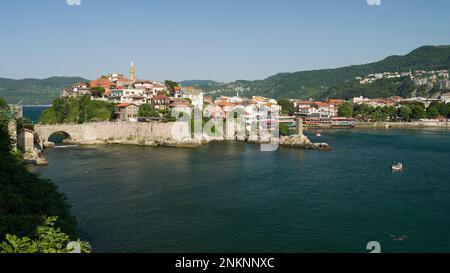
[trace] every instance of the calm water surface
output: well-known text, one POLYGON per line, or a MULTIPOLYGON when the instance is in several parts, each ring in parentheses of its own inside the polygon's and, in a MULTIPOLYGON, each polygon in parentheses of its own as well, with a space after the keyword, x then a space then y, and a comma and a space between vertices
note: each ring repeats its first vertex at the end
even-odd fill
POLYGON ((380 241, 383 252, 450 252, 450 131, 365 131, 346 131, 324 132, 321 140, 332 144, 333 152, 324 152, 283 149, 270 153, 261 153, 257 145, 230 143, 214 143, 199 149, 158 148, 129 146, 99 146, 49 150, 46 155, 50 162, 50 167, 39 169, 45 177, 51 178, 69 198, 78 221, 82 239, 90 241, 98 252, 365 252, 367 241, 380 241), (406 169, 403 173, 391 173, 390 168, 393 163, 402 161, 406 169), (407 236, 406 241, 394 241, 390 235, 407 236))
POLYGON ((23 116, 30 119, 35 123, 38 123, 40 115, 41 115, 43 111, 49 108, 49 106, 24 106, 23 109, 23 116))

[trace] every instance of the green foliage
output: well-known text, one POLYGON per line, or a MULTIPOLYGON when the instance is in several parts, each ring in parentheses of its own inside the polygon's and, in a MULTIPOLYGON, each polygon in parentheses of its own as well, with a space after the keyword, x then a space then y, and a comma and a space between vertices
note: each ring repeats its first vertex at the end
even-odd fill
POLYGON ((183 86, 203 87, 204 86, 212 86, 220 84, 220 83, 215 81, 209 80, 186 80, 188 81, 183 81, 179 83, 183 86))
POLYGON ((179 86, 179 83, 175 82, 176 81, 166 80, 165 83, 165 85, 169 91, 169 92, 173 92, 175 88, 175 87, 179 86))
POLYGON ((158 112, 154 110, 151 104, 143 104, 139 106, 139 117, 158 117, 160 116, 158 112))
POLYGON ((356 97, 363 96, 369 98, 384 98, 393 96, 410 97, 415 88, 414 84, 410 78, 395 78, 391 79, 381 79, 368 84, 361 84, 356 80, 349 81, 340 85, 334 87, 329 90, 325 93, 324 97, 341 98, 347 100, 356 97))
POLYGON ((5 100, 1 97, 0 98, 0 127, 2 123, 3 124, 7 126, 8 122, 12 117, 11 112, 5 100))
POLYGON ((79 240, 75 243, 79 245, 79 249, 72 244, 70 244, 70 237, 66 234, 62 232, 60 228, 54 227, 58 217, 43 217, 43 226, 38 226, 36 236, 32 239, 25 237, 20 238, 14 235, 6 234, 6 240, 0 244, 0 253, 71 253, 75 252, 84 253, 91 253, 91 246, 86 242, 82 242, 79 240))
POLYGON ((444 116, 444 117, 450 114, 448 111, 448 105, 442 102, 433 102, 427 109, 426 111, 427 115, 428 118, 432 118, 432 119, 436 118, 440 116, 444 116))
POLYGON ((279 124, 279 132, 280 136, 286 136, 290 135, 289 126, 286 124, 279 124))
POLYGON ((402 105, 398 110, 398 116, 404 121, 411 121, 412 109, 408 106, 402 105))
POLYGON ((97 98, 102 97, 102 96, 105 92, 105 88, 99 86, 95 86, 91 88, 90 92, 92 96, 92 97, 97 98))
POLYGON ((369 106, 371 105, 363 104, 358 104, 354 106, 353 111, 353 117, 354 117, 360 120, 367 121, 368 121, 371 116, 372 110, 373 112, 373 107, 369 106))
POLYGON ((281 99, 283 100, 278 100, 278 104, 282 107, 282 112, 283 114, 292 115, 295 113, 295 108, 293 102, 288 99, 281 99))
POLYGON ((22 117, 23 118, 18 118, 16 119, 17 123, 17 130, 20 131, 24 129, 33 130, 34 130, 34 126, 33 121, 28 118, 22 117))
POLYGON ((378 107, 374 107, 367 104, 356 104, 353 108, 353 117, 360 120, 365 121, 374 121, 374 122, 378 121, 382 122, 387 121, 396 121, 398 117, 396 108, 392 106, 378 107))
POLYGON ((77 77, 53 77, 46 79, 30 79, 16 80, 0 78, 0 96, 4 97, 8 102, 16 104, 33 105, 46 105, 51 104, 54 99, 58 97, 63 88, 70 86, 77 82, 86 82, 89 80, 77 77))
POLYGON ((417 89, 413 81, 408 77, 401 81, 401 82, 397 90, 396 95, 397 95, 404 98, 410 97, 413 92, 417 89))
POLYGON ((56 99, 53 103, 52 107, 46 110, 42 113, 39 121, 42 124, 48 124, 81 123, 112 120, 114 112, 114 104, 97 100, 91 100, 90 94, 79 97, 74 97, 63 99, 56 99))
POLYGON ((11 152, 11 139, 8 131, 7 122, 1 122, 0 127, 0 238, 2 241, 6 234, 14 234, 18 236, 33 236, 35 233, 35 227, 42 224, 42 215, 50 215, 59 216, 57 226, 61 228, 66 234, 73 235, 75 226, 75 220, 69 213, 70 208, 65 195, 58 192, 56 186, 50 181, 39 177, 39 175, 28 171, 27 167, 21 158, 11 152))
POLYGON ((340 106, 338 110, 338 115, 341 117, 345 117, 349 118, 353 116, 353 107, 352 103, 348 102, 346 102, 340 106))
POLYGON ((8 109, 8 105, 4 98, 0 97, 0 108, 1 110, 5 109, 8 109))

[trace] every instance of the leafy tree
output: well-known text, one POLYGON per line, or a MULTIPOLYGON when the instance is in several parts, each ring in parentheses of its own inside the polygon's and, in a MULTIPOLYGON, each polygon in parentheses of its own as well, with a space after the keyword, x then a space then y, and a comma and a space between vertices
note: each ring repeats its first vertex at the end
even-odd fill
POLYGON ((33 130, 34 130, 34 126, 33 121, 28 118, 21 117, 23 118, 18 118, 16 119, 17 123, 17 130, 20 131, 24 129, 33 130))
POLYGON ((439 116, 447 116, 448 113, 447 106, 444 102, 434 102, 430 104, 426 111, 427 113, 427 117, 431 118, 435 118, 439 116))
POLYGON ((397 120, 398 115, 397 114, 397 109, 395 107, 391 106, 387 106, 383 108, 385 109, 384 110, 388 119, 390 120, 388 121, 393 121, 397 120))
POLYGON ((349 118, 353 116, 353 104, 349 102, 346 102, 340 106, 338 110, 338 115, 342 117, 346 117, 349 118))
POLYGON ((3 124, 7 124, 7 120, 8 122, 12 117, 12 115, 8 106, 8 105, 5 100, 1 97, 0 98, 0 125, 3 124))
POLYGON ((367 104, 361 103, 363 104, 356 104, 353 109, 354 117, 360 120, 368 121, 370 118, 373 111, 373 107, 367 104))
POLYGON ((166 80, 165 83, 165 85, 169 92, 172 93, 174 92, 175 88, 176 87, 180 86, 179 83, 175 82, 176 81, 166 80))
POLYGON ((426 112, 424 107, 420 105, 416 104, 412 104, 414 105, 410 105, 410 107, 412 111, 411 115, 411 119, 416 120, 418 120, 426 118, 426 112))
POLYGON ((86 95, 79 97, 60 99, 55 100, 51 108, 48 109, 43 112, 40 117, 39 122, 43 124, 53 124, 76 123, 81 123, 90 122, 112 120, 114 113, 114 104, 98 100, 92 100, 90 95, 86 94, 86 95))
POLYGON ((402 105, 398 110, 398 116, 404 120, 405 121, 411 121, 412 109, 408 106, 402 105))
POLYGON ((1 110, 8 109, 8 105, 6 101, 1 97, 0 98, 0 108, 1 110))
POLYGON ((288 99, 281 99, 283 100, 278 100, 278 104, 282 107, 282 113, 288 115, 292 115, 296 112, 295 111, 294 103, 288 99))
POLYGON ((279 132, 280 136, 286 136, 290 135, 289 128, 290 127, 286 124, 279 124, 279 132))
POLYGON ((427 118, 429 118, 433 119, 439 116, 440 115, 438 107, 435 105, 431 105, 427 108, 426 113, 427 118))
POLYGON ((33 173, 28 170, 23 160, 11 152, 12 142, 8 131, 7 120, 0 123, 0 230, 0 242, 4 239, 6 234, 14 234, 18 236, 33 236, 35 233, 35 228, 42 224, 42 215, 51 215, 58 216, 58 220, 56 224, 62 231, 71 236, 74 235, 75 220, 70 213, 70 207, 64 194, 58 192, 57 188, 51 181, 40 178, 38 174, 33 173))
POLYGON ((159 113, 152 108, 151 104, 143 104, 139 106, 139 116, 142 117, 159 117, 159 113))
POLYGON ((413 81, 412 81, 409 77, 404 80, 403 80, 398 88, 397 95, 398 95, 404 98, 410 97, 412 93, 416 90, 416 87, 413 81))
POLYGON ((95 86, 91 88, 90 92, 93 97, 97 98, 102 97, 102 96, 105 92, 105 88, 99 86, 95 86))
POLYGON ((20 238, 14 235, 6 234, 6 240, 0 244, 0 253, 90 253, 91 247, 89 243, 79 241, 71 243, 68 235, 62 232, 60 228, 54 227, 58 217, 43 217, 43 226, 39 226, 37 229, 36 236, 32 238, 26 237, 20 238))

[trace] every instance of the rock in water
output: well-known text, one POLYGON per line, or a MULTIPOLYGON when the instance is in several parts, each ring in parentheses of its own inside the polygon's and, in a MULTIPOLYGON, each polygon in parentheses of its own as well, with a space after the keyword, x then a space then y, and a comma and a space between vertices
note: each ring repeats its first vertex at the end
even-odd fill
POLYGON ((280 139, 280 145, 284 147, 296 148, 301 149, 305 149, 326 150, 331 150, 330 146, 326 143, 313 143, 304 135, 293 135, 289 136, 282 136, 280 139))

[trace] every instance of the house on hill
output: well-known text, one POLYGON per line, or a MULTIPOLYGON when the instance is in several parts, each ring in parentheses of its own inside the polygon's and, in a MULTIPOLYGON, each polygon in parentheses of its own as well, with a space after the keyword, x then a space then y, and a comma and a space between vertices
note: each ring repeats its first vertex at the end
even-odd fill
POLYGON ((115 119, 119 121, 130 121, 134 122, 137 121, 139 111, 139 107, 135 104, 131 103, 122 103, 115 106, 115 119))

